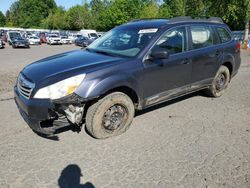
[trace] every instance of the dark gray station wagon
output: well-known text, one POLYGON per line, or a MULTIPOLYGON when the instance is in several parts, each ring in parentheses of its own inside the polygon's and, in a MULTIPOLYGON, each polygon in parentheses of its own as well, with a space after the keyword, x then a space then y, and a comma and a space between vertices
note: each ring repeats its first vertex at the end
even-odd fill
POLYGON ((15 100, 22 116, 34 132, 45 135, 52 135, 57 133, 63 128, 70 125, 80 127, 85 124, 88 131, 94 138, 105 138, 121 134, 127 130, 132 122, 136 110, 141 110, 159 103, 200 90, 205 90, 210 97, 220 97, 224 92, 233 76, 237 73, 240 66, 240 44, 233 39, 230 29, 219 18, 201 19, 195 20, 189 17, 179 17, 168 20, 162 19, 136 20, 115 28, 94 42, 87 49, 73 51, 46 58, 33 63, 24 68, 19 75, 15 91, 15 100))

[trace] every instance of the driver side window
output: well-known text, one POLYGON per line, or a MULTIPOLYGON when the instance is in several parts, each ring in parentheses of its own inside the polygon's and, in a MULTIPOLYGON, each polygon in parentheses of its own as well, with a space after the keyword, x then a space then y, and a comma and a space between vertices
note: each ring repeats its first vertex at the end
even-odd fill
POLYGON ((165 49, 169 54, 170 55, 179 53, 183 52, 187 50, 187 39, 186 28, 184 27, 180 27, 176 28, 169 30, 162 35, 156 44, 153 48, 152 51, 156 51, 161 49, 165 49))

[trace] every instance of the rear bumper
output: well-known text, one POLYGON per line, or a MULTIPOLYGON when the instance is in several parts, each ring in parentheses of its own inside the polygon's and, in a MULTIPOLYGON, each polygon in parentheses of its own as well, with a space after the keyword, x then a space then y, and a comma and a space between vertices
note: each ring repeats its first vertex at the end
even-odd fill
POLYGON ((40 42, 30 42, 30 45, 40 45, 42 43, 40 42))
POLYGON ((29 44, 17 43, 12 44, 16 47, 29 47, 29 44))
POLYGON ((62 41, 63 44, 72 44, 72 41, 62 41))

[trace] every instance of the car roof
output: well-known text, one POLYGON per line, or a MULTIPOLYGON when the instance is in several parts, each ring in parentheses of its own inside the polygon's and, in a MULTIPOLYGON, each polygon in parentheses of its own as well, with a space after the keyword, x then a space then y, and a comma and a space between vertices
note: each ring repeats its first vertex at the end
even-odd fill
POLYGON ((124 28, 130 28, 134 29, 147 28, 159 28, 157 29, 167 26, 175 25, 192 24, 208 24, 225 25, 222 20, 221 18, 215 17, 211 17, 207 19, 192 19, 191 17, 185 16, 181 16, 183 17, 177 17, 170 19, 141 19, 133 20, 127 23, 117 27, 121 29, 124 28))
POLYGON ((121 28, 128 28, 126 27, 133 28, 160 28, 166 25, 168 21, 167 19, 143 19, 139 20, 134 20, 125 24, 124 24, 118 27, 121 28))

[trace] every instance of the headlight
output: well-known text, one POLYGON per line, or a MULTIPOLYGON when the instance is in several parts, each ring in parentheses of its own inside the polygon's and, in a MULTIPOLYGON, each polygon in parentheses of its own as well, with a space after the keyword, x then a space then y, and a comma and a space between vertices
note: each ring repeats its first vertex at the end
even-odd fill
POLYGON ((76 89, 81 83, 84 79, 86 74, 82 74, 80 75, 74 76, 56 83, 40 89, 37 91, 34 97, 34 98, 41 99, 48 99, 46 98, 54 99, 58 99, 73 93, 76 89))

